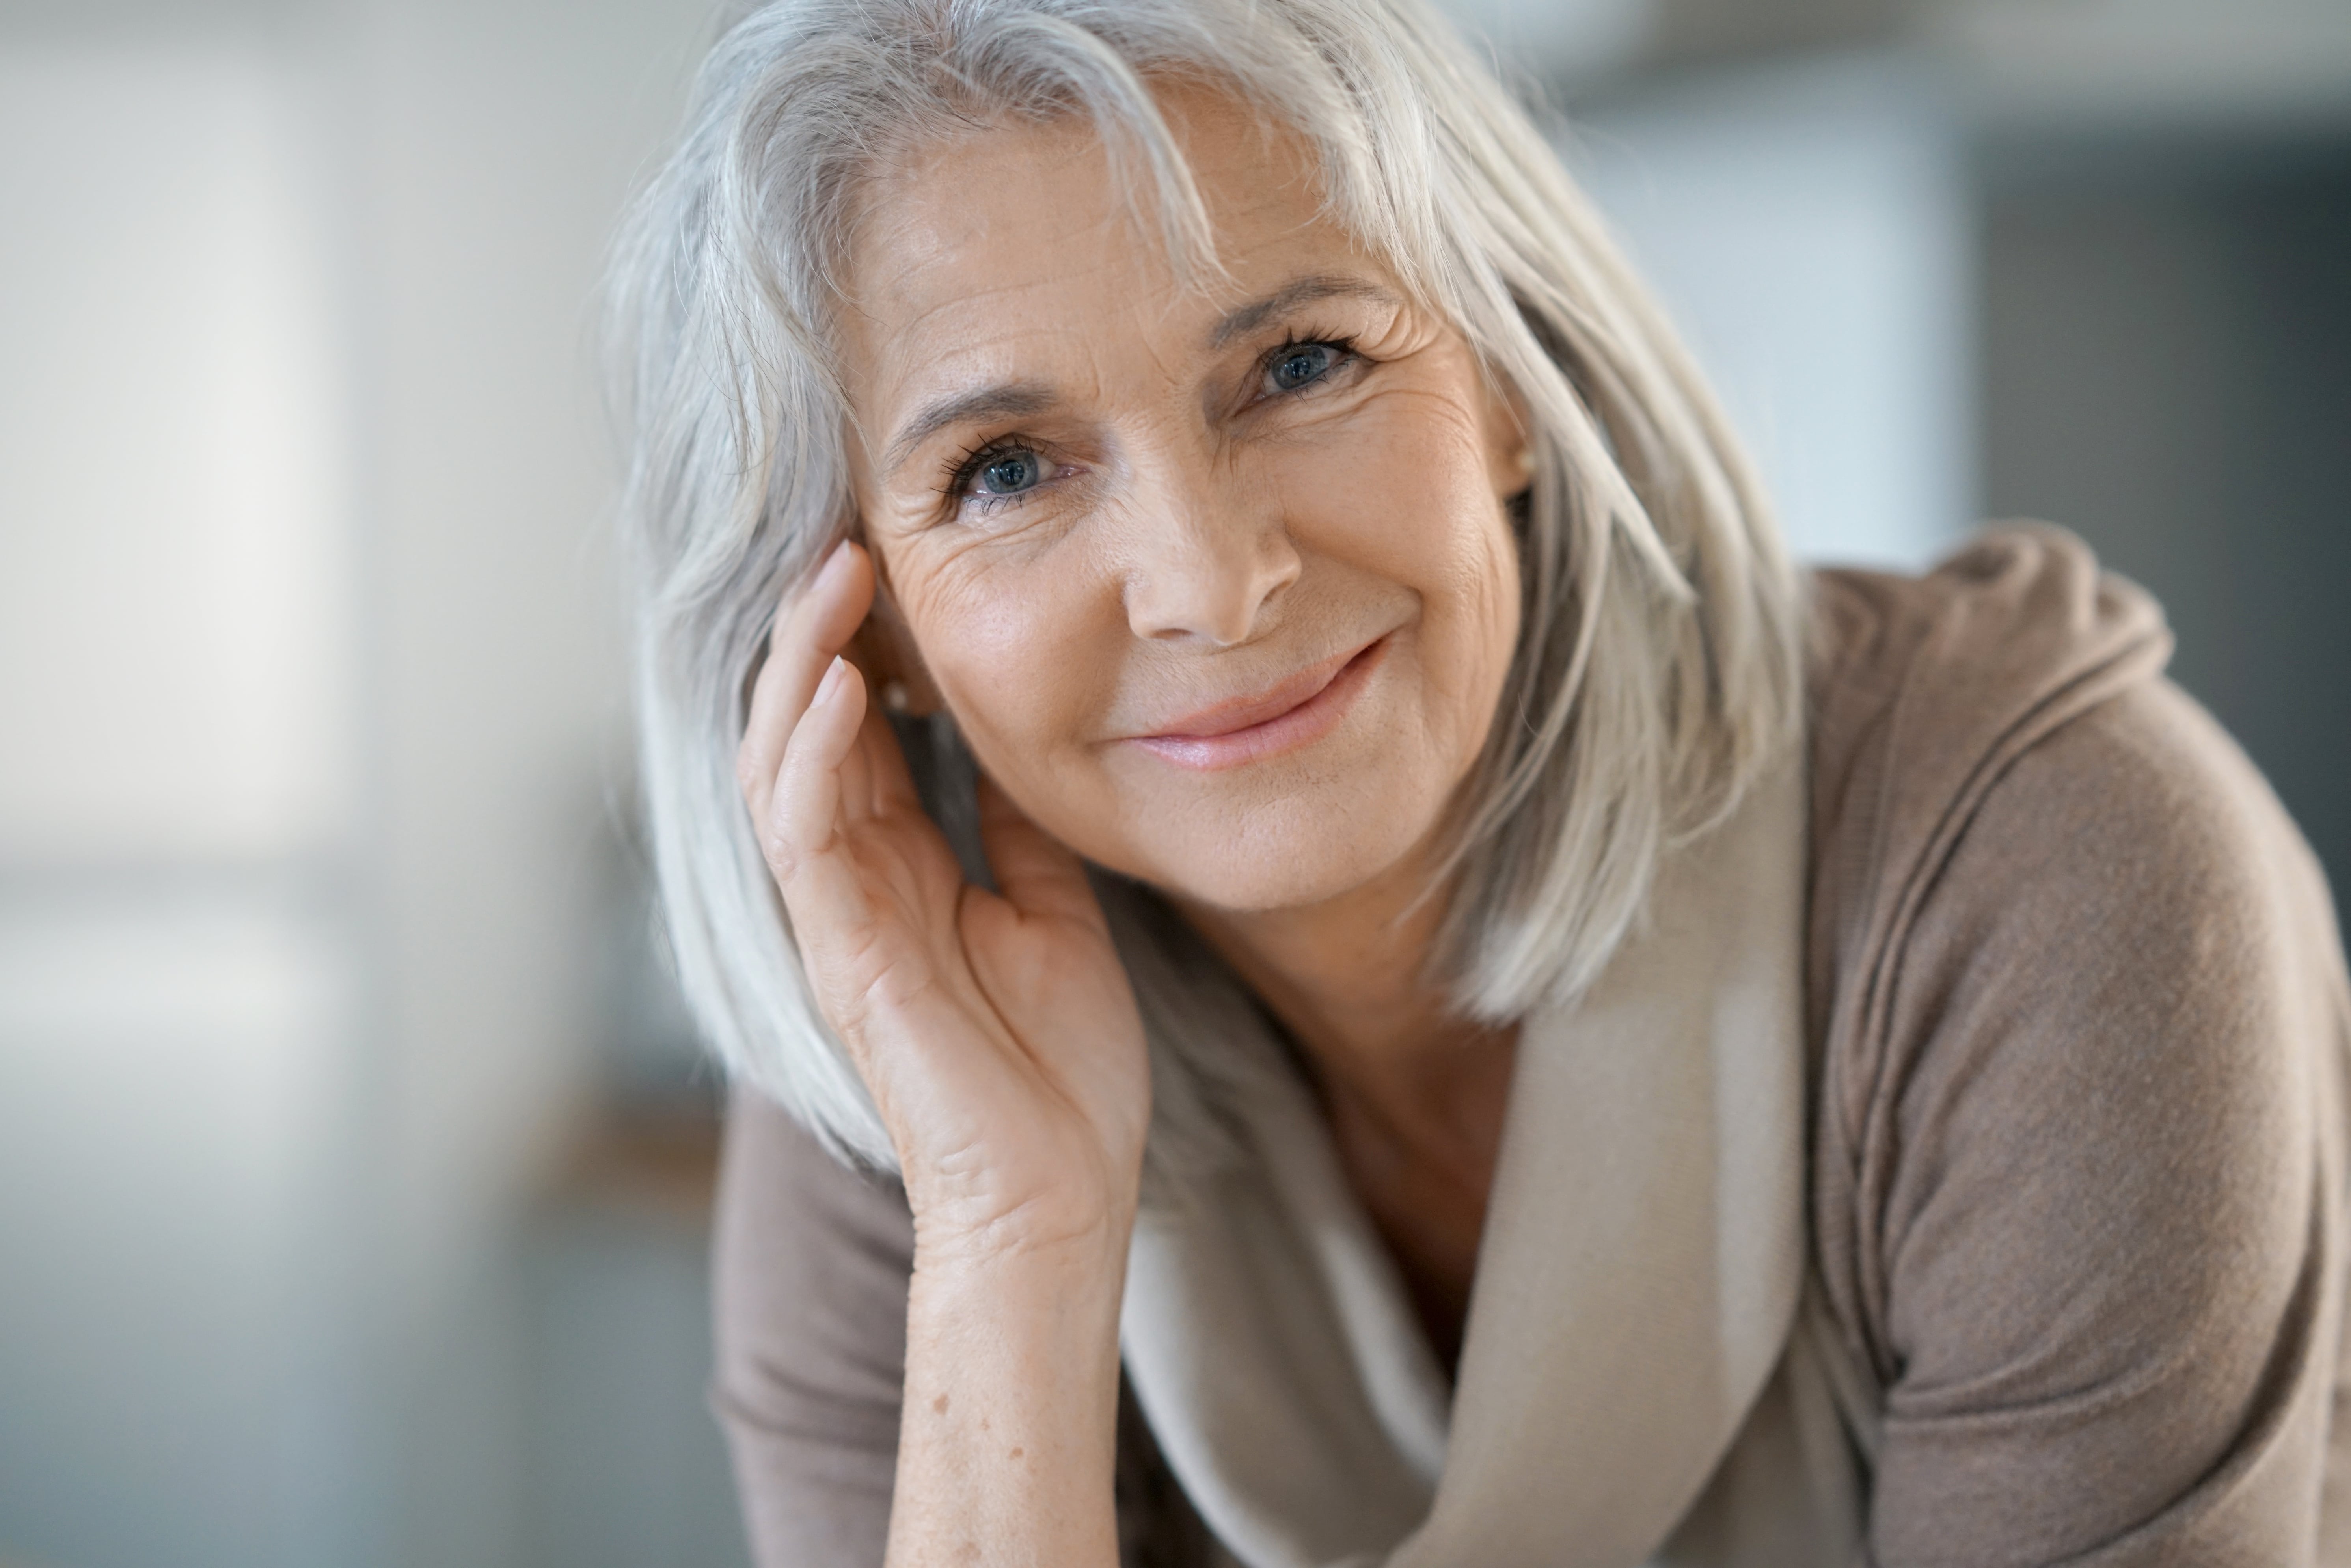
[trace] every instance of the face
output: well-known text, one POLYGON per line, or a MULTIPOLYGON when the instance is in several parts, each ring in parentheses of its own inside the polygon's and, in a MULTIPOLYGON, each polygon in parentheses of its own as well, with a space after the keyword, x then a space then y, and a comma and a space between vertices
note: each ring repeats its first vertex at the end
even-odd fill
POLYGON ((910 158, 871 187, 851 260, 843 336, 864 536, 921 664, 981 765, 1038 824, 1090 859, 1209 907, 1241 912, 1318 904, 1410 864, 1433 845, 1487 736, 1519 632, 1519 567, 1505 500, 1525 485, 1518 423, 1457 331, 1406 299, 1390 274, 1319 214, 1311 169, 1301 152, 1213 94, 1161 99, 1187 154, 1230 278, 1209 290, 1179 284, 1156 234, 1137 223, 1086 124, 991 127, 910 158))

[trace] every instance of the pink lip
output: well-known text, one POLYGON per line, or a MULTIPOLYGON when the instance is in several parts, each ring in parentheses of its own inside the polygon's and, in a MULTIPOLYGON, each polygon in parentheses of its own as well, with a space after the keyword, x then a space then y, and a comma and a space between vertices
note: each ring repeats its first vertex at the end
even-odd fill
POLYGON ((1212 705, 1172 723, 1157 733, 1132 737, 1132 743, 1174 765, 1199 771, 1213 771, 1270 758, 1313 742, 1336 727, 1371 675, 1387 645, 1384 636, 1359 649, 1311 666, 1264 693, 1212 705))

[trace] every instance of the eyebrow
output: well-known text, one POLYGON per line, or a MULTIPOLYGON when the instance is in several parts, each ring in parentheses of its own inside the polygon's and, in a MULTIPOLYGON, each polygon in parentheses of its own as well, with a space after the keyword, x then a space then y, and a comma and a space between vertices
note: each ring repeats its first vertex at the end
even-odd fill
POLYGON ((946 396, 926 404, 897 434, 888 448, 883 465, 884 476, 893 474, 915 450, 939 432, 967 422, 1024 417, 1042 412, 1056 401, 1056 392, 1043 382, 1025 382, 999 383, 946 396))
MULTIPOLYGON (((1058 395, 1049 384, 1031 381, 998 383, 945 396, 924 406, 896 434, 884 454, 883 476, 893 476, 914 452, 940 432, 966 423, 1027 417, 1048 410, 1058 401, 1058 395)), ((1393 306, 1397 298, 1390 290, 1366 280, 1344 276, 1315 276, 1296 279, 1261 298, 1238 306, 1221 317, 1207 337, 1209 347, 1216 350, 1304 304, 1332 298, 1356 298, 1393 306)))
POLYGON ((1207 336, 1210 348, 1219 349, 1285 313, 1305 304, 1332 298, 1355 298, 1389 305, 1397 303, 1396 296, 1386 288, 1364 279, 1343 276, 1314 276, 1296 279, 1260 299, 1238 307, 1225 314, 1207 336))

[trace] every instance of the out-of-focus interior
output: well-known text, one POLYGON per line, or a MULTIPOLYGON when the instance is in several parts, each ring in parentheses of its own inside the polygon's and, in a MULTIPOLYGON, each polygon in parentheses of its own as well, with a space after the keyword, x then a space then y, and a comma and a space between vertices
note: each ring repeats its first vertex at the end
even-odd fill
MULTIPOLYGON (((699 0, 0 0, 0 1563, 10 1568, 567 1568, 743 1562, 723 1452, 704 1406, 705 1218, 717 1089, 666 986, 633 838, 618 595, 605 538, 614 466, 593 355, 594 283, 613 216, 671 124, 714 14, 699 0)), ((1982 517, 2033 515, 2065 524, 2166 601, 2180 639, 2175 672, 2247 745, 2343 885, 2351 852, 2351 5, 2320 0, 1452 0, 1510 72, 1568 110, 1562 144, 1719 381, 1809 558, 1921 566, 1982 517)))

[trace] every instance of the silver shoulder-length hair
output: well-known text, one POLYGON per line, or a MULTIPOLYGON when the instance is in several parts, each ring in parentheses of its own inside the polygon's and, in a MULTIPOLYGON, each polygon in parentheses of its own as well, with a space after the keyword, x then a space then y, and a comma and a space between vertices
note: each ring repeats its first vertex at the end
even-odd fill
MULTIPOLYGON (((709 1043, 736 1074, 778 1099, 838 1152, 888 1168, 893 1151, 860 1080, 813 1005, 734 776, 748 685, 778 601, 855 523, 832 330, 845 239, 867 172, 928 137, 964 134, 997 117, 1087 116, 1186 277, 1216 276, 1214 235, 1151 85, 1181 78, 1230 90, 1315 151, 1327 209, 1420 300, 1456 326, 1530 418, 1536 471, 1517 513, 1525 596, 1522 635, 1488 744, 1458 815, 1439 959, 1464 1010, 1497 1021, 1569 1000, 1590 983, 1638 918, 1662 851, 1722 818, 1798 728, 1800 588, 1752 474, 1698 373, 1525 111, 1423 0, 774 0, 729 26, 701 69, 683 139, 632 210, 614 256, 612 341, 629 449, 623 525, 635 595, 635 678, 649 826, 677 977, 709 1043)), ((1131 916, 1148 892, 1126 887, 1113 914, 1155 1045, 1155 1151, 1181 1144, 1199 1099, 1171 1081, 1163 1061, 1238 1016, 1172 919, 1131 916)), ((945 720, 910 749, 948 821, 958 749, 945 720)))

